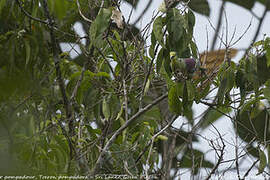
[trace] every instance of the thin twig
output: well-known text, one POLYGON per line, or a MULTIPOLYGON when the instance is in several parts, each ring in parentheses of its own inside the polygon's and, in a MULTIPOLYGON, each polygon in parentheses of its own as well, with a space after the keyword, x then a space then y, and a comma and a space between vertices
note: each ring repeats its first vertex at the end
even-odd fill
MULTIPOLYGON (((215 173, 217 169, 221 163, 223 159, 225 147, 225 144, 221 135, 217 128, 211 123, 212 127, 215 129, 218 134, 220 139, 221 139, 222 145, 221 149, 219 150, 220 152, 220 154, 218 154, 216 149, 214 148, 214 144, 213 143, 213 148, 215 149, 218 157, 218 161, 214 167, 211 171, 207 178, 206 179, 206 180, 210 179, 213 174, 215 174, 215 173)), ((210 141, 212 143, 214 142, 210 141)))
POLYGON ((152 67, 154 62, 155 56, 156 56, 159 45, 156 46, 158 47, 156 47, 154 52, 154 56, 151 61, 149 67, 148 71, 144 80, 144 81, 140 97, 140 98, 139 102, 140 100, 139 108, 143 107, 142 106, 142 102, 144 94, 145 88, 151 72, 152 71, 152 67))
POLYGON ((22 6, 20 1, 18 0, 16 0, 16 1, 19 6, 21 10, 26 16, 35 21, 37 21, 44 24, 49 25, 51 24, 48 22, 35 17, 34 17, 27 12, 22 6))
POLYGON ((132 26, 137 24, 140 20, 142 17, 150 7, 153 1, 154 0, 149 0, 148 3, 141 14, 140 15, 135 21, 132 25, 132 26))
MULTIPOLYGON (((163 128, 153 136, 152 137, 150 141, 148 142, 151 144, 148 154, 146 162, 147 166, 149 163, 150 155, 151 155, 155 139, 161 134, 168 128, 171 126, 176 119, 176 116, 174 116, 170 122, 163 128)), ((146 179, 149 179, 148 172, 148 168, 146 171, 146 179)))
POLYGON ((215 45, 217 40, 218 34, 219 33, 222 22, 223 12, 224 12, 224 8, 226 1, 222 1, 222 4, 219 10, 219 16, 217 25, 214 36, 211 48, 211 50, 214 50, 215 45))
POLYGON ((141 109, 128 120, 116 131, 108 141, 103 149, 100 154, 94 168, 93 169, 91 173, 90 171, 90 175, 93 175, 97 173, 105 162, 104 162, 106 158, 105 157, 108 150, 111 146, 114 141, 116 140, 117 136, 123 132, 132 122, 149 110, 155 105, 157 104, 166 98, 167 98, 168 94, 166 93, 155 100, 150 104, 141 109))
POLYGON ((86 66, 87 62, 85 62, 82 69, 80 76, 73 90, 72 94, 70 98, 70 101, 73 102, 74 101, 78 91, 78 89, 80 86, 82 82, 84 75, 84 74, 86 70, 86 66))
POLYGON ((253 162, 253 163, 247 171, 243 177, 244 180, 248 175, 249 173, 253 168, 260 160, 261 159, 257 159, 257 160, 253 162))
POLYGON ((84 14, 82 13, 80 5, 79 0, 76 0, 77 5, 80 16, 86 21, 90 23, 92 23, 92 20, 91 20, 84 16, 84 14))
POLYGON ((123 83, 124 93, 124 97, 125 111, 125 121, 129 120, 128 119, 128 97, 127 92, 126 81, 124 77, 123 79, 123 83))

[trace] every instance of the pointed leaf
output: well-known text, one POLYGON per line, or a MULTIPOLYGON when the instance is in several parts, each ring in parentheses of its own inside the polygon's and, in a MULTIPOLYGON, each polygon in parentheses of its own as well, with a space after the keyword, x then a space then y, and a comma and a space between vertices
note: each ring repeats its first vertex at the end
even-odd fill
POLYGON ((156 72, 159 73, 162 66, 164 60, 163 53, 163 48, 161 49, 160 50, 157 57, 156 64, 156 72))
POLYGON ((202 118, 203 119, 202 122, 203 122, 201 126, 201 128, 206 128, 212 123, 213 123, 220 118, 231 111, 233 109, 225 107, 220 107, 216 109, 214 109, 210 107, 209 110, 208 108, 205 114, 202 118))
POLYGON ((169 91, 168 96, 168 102, 170 111, 171 111, 179 115, 182 113, 182 103, 179 98, 177 94, 177 91, 176 86, 172 86, 169 91))
POLYGON ((210 13, 210 8, 208 3, 207 0, 192 0, 188 5, 191 9, 200 14, 205 15, 209 17, 210 13))
POLYGON ((103 100, 102 107, 102 111, 105 118, 107 121, 110 117, 110 109, 108 104, 105 98, 103 100))
POLYGON ((156 18, 153 25, 153 31, 156 39, 160 44, 161 45, 164 47, 165 47, 163 37, 163 18, 160 16, 156 18))
POLYGON ((265 153, 261 150, 259 150, 259 154, 260 162, 258 172, 256 175, 257 175, 261 174, 264 170, 267 164, 267 161, 265 153))
POLYGON ((0 3, 0 15, 1 13, 1 12, 4 6, 5 6, 6 0, 1 0, 0 3))
POLYGON ((112 13, 110 9, 101 8, 99 12, 99 13, 94 21, 91 25, 89 33, 90 35, 92 45, 98 42, 95 41, 101 40, 100 39, 102 35, 108 27, 110 19, 111 19, 111 15, 112 13))
POLYGON ((27 40, 24 41, 25 43, 26 56, 25 59, 26 57, 25 61, 26 61, 25 65, 27 66, 29 62, 31 54, 31 50, 29 41, 27 40))
POLYGON ((144 94, 145 96, 148 91, 150 87, 150 81, 151 83, 150 79, 150 77, 147 81, 147 82, 144 89, 144 94))

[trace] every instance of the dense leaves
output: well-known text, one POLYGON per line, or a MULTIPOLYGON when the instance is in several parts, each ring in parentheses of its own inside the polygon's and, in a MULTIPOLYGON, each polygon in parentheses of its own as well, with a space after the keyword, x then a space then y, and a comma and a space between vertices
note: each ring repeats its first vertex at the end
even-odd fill
MULTIPOLYGON (((199 142, 197 130, 204 131, 224 115, 229 116, 234 123, 236 134, 248 144, 251 140, 257 142, 246 147, 247 152, 260 160, 259 173, 263 173, 266 168, 267 161, 264 147, 269 138, 270 64, 270 39, 266 38, 254 44, 243 58, 237 64, 225 58, 226 50, 220 66, 211 74, 207 74, 207 69, 201 68, 197 62, 202 62, 202 55, 198 54, 196 42, 193 38, 193 30, 195 22, 194 11, 208 17, 210 13, 208 1, 193 0, 188 3, 174 2, 170 7, 164 5, 161 12, 149 23, 154 28, 139 29, 131 25, 121 15, 118 1, 106 1, 84 0, 75 1, 61 0, 54 1, 24 0, 9 1, 3 0, 0 3, 0 117, 0 175, 21 174, 71 175, 76 174, 90 175, 97 174, 129 174, 138 176, 146 174, 157 174, 159 179, 171 179, 171 169, 180 170, 187 167, 194 176, 204 168, 212 169, 216 166, 205 158, 205 153, 198 149, 193 149, 193 143, 199 142), (196 63, 195 72, 187 71, 183 65, 178 69, 172 62, 172 51, 178 61, 184 58, 192 58, 196 63), (193 105, 200 103, 209 107, 196 123, 198 117, 194 117, 193 105), (187 121, 178 128, 172 125, 178 117, 187 121), (151 37, 150 47, 146 47, 146 39, 148 30, 151 37), (111 16, 117 11, 120 15, 117 20, 111 16), (240 89, 240 96, 233 92, 240 89), (194 79, 196 73, 201 76, 194 79), (236 114, 231 115, 232 108, 236 114), (214 98, 210 98, 215 90, 214 98), (176 6, 181 3, 181 7, 176 6)), ((253 7, 254 1, 241 2, 231 1, 248 9, 253 7)), ((135 8, 140 1, 125 1, 135 8)))

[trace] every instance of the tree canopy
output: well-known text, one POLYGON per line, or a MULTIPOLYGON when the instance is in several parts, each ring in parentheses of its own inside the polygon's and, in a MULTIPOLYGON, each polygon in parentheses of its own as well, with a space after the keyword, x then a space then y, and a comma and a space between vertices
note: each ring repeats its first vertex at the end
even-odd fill
MULTIPOLYGON (((246 144, 243 148, 236 146, 236 158, 232 162, 233 166, 225 169, 224 174, 235 168, 239 177, 247 177, 251 169, 257 169, 258 174, 269 174, 270 152, 269 140, 270 134, 269 122, 270 118, 269 104, 270 98, 270 36, 255 42, 258 32, 254 35, 254 40, 239 61, 231 60, 238 50, 233 48, 235 43, 221 40, 223 49, 199 54, 193 35, 193 30, 196 20, 194 12, 208 17, 211 12, 207 0, 192 0, 187 2, 178 0, 165 0, 144 29, 138 29, 135 23, 130 23, 130 17, 123 17, 120 6, 123 1, 92 0, 0 0, 0 7, 0 163, 0 175, 72 175, 79 174, 93 178, 98 175, 115 174, 124 174, 130 177, 140 177, 162 179, 179 178, 186 168, 194 178, 207 168, 204 179, 209 179, 218 172, 221 164, 226 161, 224 157, 225 141, 217 128, 218 139, 209 139, 209 143, 216 155, 216 162, 205 159, 205 153, 193 146, 197 142, 201 132, 214 125, 217 120, 225 116, 233 123, 237 137, 246 144), (179 58, 195 58, 200 65, 194 76, 179 80, 172 66, 171 51, 179 58), (242 175, 239 171, 242 160, 251 156, 255 163, 242 175), (203 104, 209 108, 199 117, 194 117, 193 104, 203 104), (178 128, 171 126, 180 116, 188 120, 178 128), (237 154, 238 149, 244 151, 244 155, 237 154), (75 24, 81 25, 81 30, 75 28, 75 24), (82 31, 85 35, 81 36, 78 31, 82 31), (146 43, 149 38, 150 46, 146 43)), ((241 8, 252 9, 256 0, 240 1, 224 0, 223 5, 228 2, 235 3, 241 8)), ((257 0, 265 6, 265 13, 259 20, 258 30, 270 6, 269 0, 257 0)), ((134 8, 138 6, 138 0, 124 0, 134 8)), ((219 38, 219 26, 214 37, 219 38)), ((145 11, 137 18, 138 22, 145 11)), ((145 8, 147 10, 151 2, 145 8)))

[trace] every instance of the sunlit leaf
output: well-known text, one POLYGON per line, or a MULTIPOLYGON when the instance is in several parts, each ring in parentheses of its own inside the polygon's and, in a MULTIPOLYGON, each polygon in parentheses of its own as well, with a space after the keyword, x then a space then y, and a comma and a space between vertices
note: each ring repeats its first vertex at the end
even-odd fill
POLYGON ((168 139, 168 137, 163 135, 159 135, 157 138, 163 141, 169 140, 168 139))

